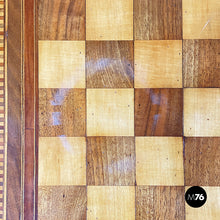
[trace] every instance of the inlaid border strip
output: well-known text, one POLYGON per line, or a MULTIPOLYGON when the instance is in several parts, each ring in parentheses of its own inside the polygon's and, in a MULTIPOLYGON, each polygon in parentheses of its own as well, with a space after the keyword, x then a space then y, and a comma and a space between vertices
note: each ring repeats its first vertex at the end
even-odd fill
POLYGON ((7 180, 6 215, 5 219, 9 220, 22 219, 35 219, 37 211, 36 209, 37 201, 36 185, 37 179, 37 147, 36 149, 38 138, 35 138, 37 134, 35 127, 37 127, 37 118, 38 86, 34 86, 38 82, 37 77, 37 55, 35 24, 36 21, 35 16, 35 2, 38 0, 11 0, 7 2, 8 6, 7 16, 8 22, 8 29, 5 36, 7 36, 7 102, 8 107, 7 114, 7 135, 7 180))
POLYGON ((7 105, 7 124, 6 122, 7 128, 7 179, 5 179, 5 189, 7 186, 7 190, 5 193, 6 204, 5 219, 9 220, 22 219, 22 200, 23 196, 22 177, 22 146, 23 142, 22 121, 23 115, 22 117, 23 93, 22 89, 23 87, 23 61, 22 38, 23 26, 22 22, 23 12, 23 0, 6 0, 7 9, 6 14, 7 27, 5 35, 5 40, 7 47, 7 60, 6 64, 7 70, 7 80, 6 78, 7 95, 6 99, 7 105))
POLYGON ((1 0, 0 3, 0 220, 4 219, 5 210, 5 176, 6 172, 5 165, 5 152, 6 148, 5 141, 5 125, 6 127, 5 119, 5 115, 6 111, 5 106, 5 36, 4 38, 5 32, 5 0, 1 0))
POLYGON ((24 0, 24 18, 23 22, 24 28, 24 79, 24 122, 25 120, 24 129, 25 134, 24 151, 24 192, 23 202, 24 208, 23 212, 24 214, 24 219, 37 219, 37 187, 38 157, 37 153, 38 137, 38 131, 37 127, 38 123, 38 73, 37 50, 36 17, 36 11, 37 9, 36 4, 37 0, 24 0))

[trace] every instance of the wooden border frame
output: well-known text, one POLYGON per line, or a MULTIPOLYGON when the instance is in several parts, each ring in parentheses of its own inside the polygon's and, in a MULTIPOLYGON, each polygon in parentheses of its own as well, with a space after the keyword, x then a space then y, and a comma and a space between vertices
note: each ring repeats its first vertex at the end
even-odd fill
POLYGON ((37 8, 35 4, 37 0, 24 0, 24 87, 25 125, 24 124, 25 133, 24 163, 24 219, 37 219, 37 190, 38 154, 37 148, 38 142, 38 129, 36 129, 38 122, 38 73, 37 50, 37 36, 36 23, 37 19, 36 14, 37 8))
POLYGON ((10 0, 8 3, 8 16, 7 51, 7 60, 8 76, 7 80, 8 90, 8 122, 7 120, 8 127, 7 172, 7 198, 6 219, 10 220, 21 219, 37 219, 37 168, 38 162, 37 158, 38 152, 37 153, 38 137, 37 130, 38 122, 38 80, 37 53, 36 14, 37 8, 35 4, 37 0, 10 0))
POLYGON ((7 178, 6 182, 7 186, 7 192, 5 192, 6 200, 6 219, 18 219, 21 217, 22 209, 21 205, 22 197, 22 181, 21 177, 22 171, 21 163, 22 159, 21 155, 22 149, 22 119, 21 115, 22 111, 22 0, 11 0, 7 2, 8 6, 8 14, 6 15, 8 19, 8 33, 6 34, 7 40, 7 90, 8 114, 7 123, 8 127, 7 164, 7 178))

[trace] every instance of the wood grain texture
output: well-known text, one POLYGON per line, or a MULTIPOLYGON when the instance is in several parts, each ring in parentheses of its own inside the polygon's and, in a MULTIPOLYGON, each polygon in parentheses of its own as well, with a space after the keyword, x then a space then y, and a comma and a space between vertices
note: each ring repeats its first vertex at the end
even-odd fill
POLYGON ((186 39, 219 39, 220 37, 220 12, 219 14, 220 2, 217 0, 182 0, 183 2, 183 38, 186 39))
POLYGON ((135 89, 135 136, 182 136, 183 122, 182 123, 183 113, 183 93, 182 89, 135 89))
POLYGON ((172 219, 185 220, 184 215, 184 187, 178 187, 172 186, 173 187, 165 186, 138 186, 136 192, 136 220, 146 220, 159 219, 157 220, 172 219))
POLYGON ((136 144, 135 142, 136 150, 136 177, 137 185, 162 185, 173 186, 184 185, 183 155, 183 142, 181 137, 136 137, 136 144))
POLYGON ((35 176, 37 168, 37 145, 38 133, 35 126, 39 123, 36 120, 36 115, 38 115, 38 109, 36 104, 38 103, 38 90, 35 88, 38 88, 38 69, 36 64, 37 62, 36 42, 35 17, 36 10, 35 5, 35 0, 25 0, 23 10, 24 22, 23 45, 23 61, 24 93, 24 127, 25 131, 24 154, 24 163, 23 170, 22 174, 24 175, 23 180, 23 218, 26 219, 35 219, 37 215, 37 211, 36 206, 37 202, 37 198, 36 196, 38 188, 36 186, 37 181, 36 180, 37 176, 35 176))
POLYGON ((220 171, 219 166, 220 168, 220 138, 185 138, 185 158, 184 162, 185 174, 185 186, 220 186, 220 171))
POLYGON ((135 41, 135 88, 182 88, 182 41, 160 41, 135 41))
MULTIPOLYGON (((186 204, 185 207, 185 219, 187 220, 191 220, 195 219, 204 220, 210 219, 211 220, 218 220, 220 215, 220 188, 218 187, 203 187, 207 194, 207 200, 205 204, 201 207, 199 208, 195 208, 191 207, 186 204)), ((185 187, 185 191, 188 191, 186 190, 190 187, 185 187)))
POLYGON ((38 185, 41 186, 64 185, 86 185, 86 142, 84 137, 41 137, 39 140, 39 178, 38 185))
POLYGON ((106 185, 110 186, 115 185, 135 185, 135 171, 136 173, 135 164, 135 158, 134 137, 88 137, 87 140, 87 185, 106 185))
POLYGON ((35 184, 35 177, 36 179, 35 172, 35 141, 34 143, 35 138, 35 134, 34 129, 25 129, 25 151, 24 156, 25 160, 24 165, 24 186, 23 190, 24 196, 23 200, 24 212, 24 219, 34 219, 35 214, 35 207, 37 203, 35 199, 35 189, 36 191, 35 184))
POLYGON ((99 219, 112 220, 112 219, 116 220, 120 220, 124 219, 129 220, 135 220, 135 187, 129 186, 88 186, 87 189, 87 220, 95 220, 99 219))
POLYGON ((40 89, 39 92, 39 136, 44 137, 54 137, 63 135, 69 137, 79 136, 77 137, 85 136, 85 105, 86 100, 85 95, 85 89, 40 89))
POLYGON ((86 39, 89 40, 133 40, 133 0, 105 0, 107 1, 99 0, 86 0, 86 39))
POLYGON ((39 41, 39 88, 85 88, 85 41, 39 41))
POLYGON ((134 93, 133 89, 87 89, 87 135, 90 136, 134 136, 134 93))
POLYGON ((220 40, 183 40, 183 61, 184 87, 220 87, 220 40))
POLYGON ((59 220, 63 219, 68 220, 86 220, 86 205, 87 201, 86 194, 86 187, 82 186, 40 186, 39 189, 39 199, 38 208, 39 212, 38 217, 39 220, 59 220))
POLYGON ((212 137, 216 137, 220 136, 220 101, 219 103, 220 95, 220 88, 203 88, 201 89, 184 89, 184 135, 187 136, 208 137, 208 136, 212 137))
POLYGON ((39 163, 38 165, 39 141, 39 60, 38 53, 39 55, 38 42, 39 42, 38 35, 38 21, 37 17, 38 13, 38 8, 36 4, 37 3, 35 0, 35 7, 34 5, 35 11, 35 84, 34 88, 35 92, 35 130, 34 128, 35 136, 35 141, 34 139, 35 147, 35 168, 34 172, 35 176, 35 195, 34 193, 35 200, 35 204, 34 208, 35 214, 35 219, 37 218, 38 214, 38 169, 39 163))
POLYGON ((87 88, 132 88, 133 86, 134 72, 133 68, 134 68, 133 42, 131 41, 87 41, 86 46, 86 66, 87 84, 87 88))
POLYGON ((22 0, 9 0, 8 3, 8 23, 10 24, 8 27, 7 52, 7 56, 8 62, 7 69, 8 103, 8 116, 7 120, 8 128, 7 153, 7 178, 6 182, 7 186, 7 195, 6 202, 7 206, 6 213, 6 219, 10 220, 19 219, 21 214, 21 201, 22 197, 21 190, 21 138, 21 96, 22 60, 22 56, 21 33, 22 32, 21 25, 21 18, 22 14, 21 12, 22 4, 22 0))
POLYGON ((35 129, 35 76, 36 78, 35 71, 35 26, 34 28, 35 22, 35 4, 34 0, 26 0, 24 4, 24 13, 25 17, 24 24, 24 52, 23 56, 24 64, 24 101, 25 109, 24 107, 25 115, 25 129, 35 129))
POLYGON ((134 30, 135 40, 182 40, 182 0, 134 0, 134 30))
POLYGON ((38 32, 39 40, 85 40, 85 0, 68 0, 62 1, 64 0, 37 0, 38 13, 38 32))

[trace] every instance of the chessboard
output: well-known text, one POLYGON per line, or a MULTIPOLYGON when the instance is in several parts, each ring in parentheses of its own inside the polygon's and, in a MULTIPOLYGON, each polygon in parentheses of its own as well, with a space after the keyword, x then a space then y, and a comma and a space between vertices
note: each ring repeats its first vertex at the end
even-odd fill
POLYGON ((36 207, 37 219, 42 220, 168 220, 218 220, 220 215, 220 0, 51 0, 37 0, 36 28, 37 50, 38 89, 36 110, 37 115, 37 171, 35 175, 37 186, 36 207), (185 203, 185 192, 192 186, 200 186, 207 192, 207 202, 200 208, 194 208, 185 203))
POLYGON ((176 219, 205 219, 217 220, 220 215, 220 61, 220 5, 218 0, 153 0, 88 0, 84 1, 38 0, 38 38, 39 94, 38 215, 38 219, 111 220, 176 219), (205 188, 208 198, 207 202, 203 207, 196 209, 185 204, 184 192, 188 187, 197 185, 205 188))

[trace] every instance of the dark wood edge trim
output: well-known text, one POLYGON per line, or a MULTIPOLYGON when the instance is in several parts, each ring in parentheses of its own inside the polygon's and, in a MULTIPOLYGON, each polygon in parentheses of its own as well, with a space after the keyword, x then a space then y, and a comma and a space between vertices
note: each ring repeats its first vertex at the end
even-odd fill
POLYGON ((39 80, 38 67, 38 4, 37 6, 38 0, 35 0, 35 167, 36 165, 35 170, 35 219, 37 220, 38 218, 38 152, 39 134, 39 83, 38 78, 39 80))
POLYGON ((36 129, 37 125, 38 113, 38 82, 37 59, 36 20, 36 0, 24 0, 24 83, 25 121, 25 138, 24 161, 24 220, 37 219, 37 170, 37 158, 38 130, 36 129))
POLYGON ((22 66, 22 8, 23 0, 8 0, 7 3, 8 11, 7 15, 8 23, 8 32, 6 32, 5 36, 7 39, 7 101, 8 105, 7 120, 8 130, 7 143, 7 177, 6 184, 7 182, 6 205, 6 219, 10 220, 21 219, 22 213, 22 141, 22 80, 23 75, 22 66))

